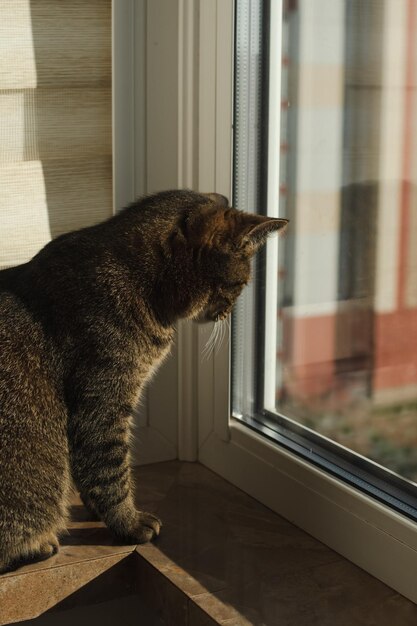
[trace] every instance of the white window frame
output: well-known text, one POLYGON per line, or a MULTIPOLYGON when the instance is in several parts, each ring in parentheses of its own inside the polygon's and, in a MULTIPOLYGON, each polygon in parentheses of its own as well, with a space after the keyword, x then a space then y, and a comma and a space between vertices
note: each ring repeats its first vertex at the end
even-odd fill
MULTIPOLYGON (((211 331, 211 325, 201 326, 191 323, 180 323, 178 330, 177 349, 159 379, 154 380, 148 397, 146 427, 159 442, 153 454, 138 445, 139 460, 143 462, 177 457, 183 460, 198 460, 237 486, 413 601, 417 603, 417 525, 408 519, 253 432, 230 415, 230 337, 215 354, 205 360, 201 353, 211 331)), ((119 85, 116 65, 115 94, 115 196, 126 199, 119 187, 118 158, 128 165, 132 155, 142 155, 144 168, 140 172, 134 157, 130 179, 119 184, 134 195, 171 187, 188 187, 203 191, 215 191, 231 197, 232 181, 233 62, 234 29, 233 0, 114 0, 114 7, 131 4, 133 20, 125 19, 125 27, 142 33, 140 43, 136 37, 136 57, 132 69, 132 109, 122 115, 121 128, 129 119, 135 132, 132 147, 128 142, 118 152, 118 137, 124 137, 117 120, 117 91, 119 85), (137 108, 138 96, 146 83, 146 101, 143 109, 137 108), (144 49, 146 53, 146 68, 142 62, 144 49)), ((273 0, 272 11, 278 20, 279 0, 273 0)))
MULTIPOLYGON (((179 3, 157 0, 112 0, 113 127, 113 196, 115 212, 142 195, 153 191, 181 186, 178 175, 182 136, 179 131, 180 71, 179 54, 183 52, 179 47, 179 3), (160 103, 170 103, 169 109, 160 103), (171 50, 178 52, 172 55, 171 50)), ((178 458, 178 419, 179 411, 178 386, 178 351, 175 345, 171 357, 161 368, 144 394, 135 420, 134 441, 132 448, 132 459, 134 464, 145 464, 178 458)))

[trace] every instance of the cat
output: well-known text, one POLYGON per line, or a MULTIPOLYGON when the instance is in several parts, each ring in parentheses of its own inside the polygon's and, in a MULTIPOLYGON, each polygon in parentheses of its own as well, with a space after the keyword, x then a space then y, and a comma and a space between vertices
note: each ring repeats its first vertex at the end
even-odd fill
POLYGON ((103 223, 63 235, 50 242, 28 263, 0 271, 0 571, 7 571, 23 561, 45 559, 58 552, 58 536, 66 527, 69 494, 74 483, 89 511, 100 518, 120 541, 133 544, 149 541, 160 533, 161 521, 154 515, 135 508, 129 460, 129 437, 131 416, 145 383, 167 355, 174 338, 174 325, 180 317, 212 322, 226 317, 250 277, 250 259, 270 233, 283 229, 287 220, 244 213, 230 207, 226 198, 217 194, 201 194, 186 189, 145 196, 103 223))

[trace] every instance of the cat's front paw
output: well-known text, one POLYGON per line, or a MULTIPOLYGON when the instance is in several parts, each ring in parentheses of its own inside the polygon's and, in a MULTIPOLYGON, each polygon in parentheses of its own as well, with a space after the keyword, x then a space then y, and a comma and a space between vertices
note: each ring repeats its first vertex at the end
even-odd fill
POLYGON ((137 514, 135 524, 129 531, 123 533, 123 540, 132 544, 136 543, 139 544, 145 543, 150 541, 159 535, 162 525, 161 520, 153 514, 142 511, 138 511, 137 514))
POLYGON ((137 543, 145 543, 149 541, 158 536, 159 536, 162 525, 161 520, 156 516, 150 513, 142 511, 138 511, 138 524, 135 530, 135 535, 137 543))

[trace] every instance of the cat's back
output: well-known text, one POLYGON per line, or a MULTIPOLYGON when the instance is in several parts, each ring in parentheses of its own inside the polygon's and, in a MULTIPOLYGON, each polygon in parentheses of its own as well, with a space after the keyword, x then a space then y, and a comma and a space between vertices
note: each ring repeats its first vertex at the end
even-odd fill
POLYGON ((14 334, 22 324, 28 323, 28 316, 23 303, 19 298, 16 292, 18 284, 24 272, 25 265, 15 267, 6 269, 0 271, 0 344, 1 348, 0 355, 0 359, 11 346, 6 342, 6 338, 14 334))
POLYGON ((25 266, 20 266, 0 271, 0 411, 5 405, 7 398, 15 398, 20 393, 22 397, 28 388, 29 382, 37 380, 40 390, 42 382, 46 382, 47 371, 50 370, 50 351, 41 324, 34 317, 19 294, 18 284, 25 271, 25 266))
MULTIPOLYGON (((12 338, 17 336, 22 332, 28 332, 31 325, 31 319, 23 301, 19 296, 19 284, 25 272, 26 265, 21 265, 16 267, 5 269, 0 271, 0 360, 10 349, 13 342, 12 338), (10 338, 8 342, 6 338, 10 338)), ((31 337, 28 337, 29 342, 31 337)))
POLYGON ((27 264, 23 264, 17 266, 0 270, 0 299, 4 294, 8 292, 12 292, 23 274, 24 274, 27 264))
POLYGON ((24 292, 18 286, 26 269, 22 266, 0 272, 0 570, 19 558, 44 551, 49 556, 52 552, 55 529, 63 525, 63 514, 56 503, 61 500, 68 484, 68 449, 66 437, 66 408, 57 382, 56 365, 41 324, 25 302, 24 292), (49 536, 53 542, 49 546, 49 536))

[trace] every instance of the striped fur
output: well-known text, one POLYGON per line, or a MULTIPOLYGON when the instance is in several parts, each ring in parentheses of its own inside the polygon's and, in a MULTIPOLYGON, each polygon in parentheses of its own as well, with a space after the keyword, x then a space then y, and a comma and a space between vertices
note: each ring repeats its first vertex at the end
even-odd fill
POLYGON ((0 272, 0 569, 6 570, 27 559, 46 558, 57 551, 59 533, 65 529, 70 485, 73 480, 87 507, 123 541, 135 543, 147 541, 160 532, 161 521, 152 515, 135 509, 129 459, 130 418, 145 383, 169 351, 177 318, 224 319, 250 276, 250 258, 269 233, 284 226, 284 221, 246 215, 228 207, 224 198, 213 194, 198 194, 187 190, 160 193, 140 200, 103 224, 61 236, 47 245, 28 263, 0 272))

